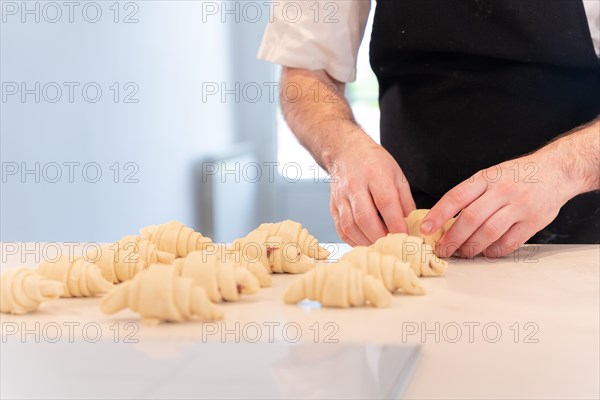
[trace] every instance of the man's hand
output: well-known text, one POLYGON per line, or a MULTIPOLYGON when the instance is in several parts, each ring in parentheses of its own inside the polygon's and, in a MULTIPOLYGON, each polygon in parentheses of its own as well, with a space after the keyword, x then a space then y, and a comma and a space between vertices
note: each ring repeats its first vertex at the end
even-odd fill
POLYGON ((282 71, 281 87, 285 88, 291 85, 300 88, 301 99, 288 99, 283 92, 281 98, 284 116, 290 127, 299 140, 321 166, 331 174, 331 190, 330 209, 340 238, 352 245, 371 243, 388 232, 398 232, 407 231, 403 216, 415 208, 409 187, 398 165, 388 152, 370 138, 356 122, 344 93, 345 84, 337 81, 322 70, 314 71, 284 67, 282 71))
POLYGON ((410 191, 409 185, 397 163, 387 151, 364 135, 345 143, 343 151, 339 151, 339 156, 332 164, 327 166, 331 175, 330 198, 330 210, 338 233, 341 239, 351 245, 368 245, 388 233, 406 232, 405 216, 416 207, 410 191))
POLYGON ((510 253, 553 220, 569 198, 560 177, 545 166, 539 158, 531 156, 517 159, 480 171, 445 194, 429 213, 426 219, 430 221, 436 226, 441 225, 460 211, 456 221, 438 243, 439 256, 448 257, 456 253, 462 257, 472 257, 481 253, 488 257, 496 257, 510 253))
POLYGON ((436 231, 449 219, 460 212, 456 221, 438 243, 438 254, 444 258, 456 253, 462 257, 473 257, 481 253, 487 257, 500 257, 513 251, 546 226, 556 217, 561 207, 575 195, 600 188, 600 122, 596 121, 590 125, 553 142, 532 154, 480 171, 445 194, 424 219, 421 230, 425 235, 436 231))

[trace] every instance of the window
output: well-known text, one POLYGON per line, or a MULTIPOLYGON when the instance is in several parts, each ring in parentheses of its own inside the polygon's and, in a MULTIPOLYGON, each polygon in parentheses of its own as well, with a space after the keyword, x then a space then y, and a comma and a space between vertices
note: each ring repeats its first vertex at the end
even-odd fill
MULTIPOLYGON (((357 80, 346 87, 346 94, 357 121, 374 140, 379 144, 379 120, 378 87, 377 79, 370 66, 369 59, 369 47, 374 11, 372 8, 367 24, 363 41, 359 50, 357 62, 357 80)), ((288 127, 278 105, 276 126, 277 134, 277 155, 279 166, 279 173, 283 176, 293 180, 298 179, 299 169, 303 179, 323 179, 327 174, 316 163, 308 151, 301 146, 288 127)), ((281 70, 276 69, 277 77, 281 70)))

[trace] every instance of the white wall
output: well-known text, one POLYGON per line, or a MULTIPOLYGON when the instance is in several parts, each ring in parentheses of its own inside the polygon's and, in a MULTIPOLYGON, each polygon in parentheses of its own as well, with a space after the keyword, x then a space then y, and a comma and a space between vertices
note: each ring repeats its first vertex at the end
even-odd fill
MULTIPOLYGON (((52 104, 42 97, 38 104, 30 94, 23 103, 18 95, 2 99, 0 114, 1 163, 5 173, 15 164, 25 163, 31 169, 38 161, 42 168, 54 162, 62 166, 63 177, 56 183, 50 183, 55 170, 49 167, 47 179, 40 173, 40 183, 35 183, 35 174, 27 175, 23 184, 20 174, 3 177, 0 197, 1 241, 112 241, 125 234, 136 232, 139 227, 175 219, 192 225, 196 206, 192 183, 194 164, 205 155, 226 146, 233 141, 231 108, 227 103, 215 102, 202 103, 201 82, 222 82, 230 79, 229 28, 214 18, 202 23, 202 2, 135 2, 139 8, 135 15, 139 22, 129 24, 113 22, 112 2, 100 2, 103 14, 99 22, 90 24, 83 19, 81 9, 75 9, 73 24, 69 22, 66 7, 58 23, 35 22, 33 15, 26 15, 26 23, 21 22, 21 14, 2 13, 0 79, 3 84, 3 97, 10 82, 44 85, 48 82, 79 82, 73 103, 69 103, 65 85, 62 100, 52 104), (81 167, 75 169, 74 182, 69 182, 64 162, 99 163, 103 174, 98 183, 88 183, 82 176, 81 167), (82 98, 81 87, 88 82, 97 82, 104 91, 98 103, 88 103, 82 98), (137 104, 123 104, 123 84, 134 81, 139 87, 137 104), (129 162, 138 166, 137 183, 124 183, 124 165, 129 162), (121 100, 115 104, 109 87, 115 82, 121 83, 121 100), (114 172, 108 168, 115 162, 120 162, 121 172, 118 183, 113 182, 114 172)), ((121 9, 120 20, 134 8, 121 9)))

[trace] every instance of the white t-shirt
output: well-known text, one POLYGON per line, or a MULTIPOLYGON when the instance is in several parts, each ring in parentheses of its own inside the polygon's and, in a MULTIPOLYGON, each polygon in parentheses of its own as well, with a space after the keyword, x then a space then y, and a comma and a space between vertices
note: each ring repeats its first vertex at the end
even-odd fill
MULTIPOLYGON (((371 0, 312 0, 308 1, 288 0, 279 0, 273 3, 272 19, 266 28, 257 58, 290 67, 317 70, 322 69, 335 79, 342 82, 353 82, 356 78, 356 66, 358 50, 363 37, 371 6, 371 0)), ((591 36, 596 52, 600 58, 600 0, 583 0, 591 36)))

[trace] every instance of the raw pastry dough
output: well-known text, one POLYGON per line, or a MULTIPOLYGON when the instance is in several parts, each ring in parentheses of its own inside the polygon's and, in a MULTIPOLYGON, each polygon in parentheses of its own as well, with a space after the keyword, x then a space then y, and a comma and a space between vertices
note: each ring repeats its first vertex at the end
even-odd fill
POLYGON ((113 287, 112 283, 106 280, 102 275, 99 268, 94 264, 87 262, 81 257, 77 257, 71 262, 68 256, 62 256, 55 262, 44 261, 40 263, 36 269, 37 272, 49 279, 62 282, 64 286, 64 294, 60 297, 91 297, 108 292, 113 287))
POLYGON ((424 218, 430 210, 428 209, 415 209, 405 219, 408 229, 408 235, 420 237, 432 248, 437 256, 438 255, 436 247, 438 242, 446 231, 450 228, 455 221, 455 218, 452 218, 445 223, 439 230, 430 235, 425 235, 421 233, 420 228, 424 218))
POLYGON ((372 248, 386 254, 393 255, 410 264, 412 269, 417 276, 434 276, 441 275, 447 267, 447 262, 437 257, 434 253, 433 249, 428 244, 424 243, 422 238, 408 235, 404 233, 399 233, 395 234, 389 234, 379 239, 371 245, 372 248))
POLYGON ((340 258, 339 262, 347 262, 353 266, 362 270, 381 281, 389 291, 393 293, 399 290, 405 293, 417 295, 425 294, 425 290, 409 264, 392 255, 387 255, 366 246, 356 246, 349 252, 345 254, 340 258))
POLYGON ((391 294, 380 281, 360 269, 356 268, 345 262, 320 265, 296 280, 288 287, 284 297, 286 303, 296 303, 304 299, 319 301, 323 306, 340 307, 360 306, 369 303, 377 307, 386 307, 390 305, 391 299, 391 294))
MULTIPOLYGON (((243 258, 240 258, 239 265, 245 268, 258 280, 260 287, 271 287, 272 281, 269 272, 262 263, 248 261, 243 258)), ((227 259, 233 262, 237 262, 237 257, 231 253, 227 253, 227 259)))
POLYGON ((218 255, 237 265, 245 268, 252 273, 253 276, 258 280, 260 287, 270 287, 272 283, 270 275, 271 271, 268 266, 268 262, 266 265, 259 261, 250 259, 244 256, 241 251, 236 251, 235 246, 223 244, 212 244, 204 251, 210 254, 218 255))
POLYGON ((0 312, 4 313, 19 314, 24 314, 36 310, 41 303, 58 298, 64 291, 62 283, 47 279, 30 268, 15 268, 3 272, 0 276, 0 312))
POLYGON ((190 228, 177 221, 171 221, 161 225, 154 225, 145 227, 140 230, 141 236, 155 244, 159 250, 168 252, 173 254, 177 257, 184 257, 189 253, 193 251, 205 249, 212 241, 210 238, 206 237, 190 228))
POLYGON ((319 260, 327 259, 330 253, 327 250, 320 246, 318 240, 312 235, 300 223, 290 220, 286 220, 278 223, 262 223, 256 230, 266 230, 273 236, 277 236, 281 237, 284 243, 297 243, 300 247, 302 253, 314 259, 319 260))
POLYGON ((154 243, 135 235, 126 236, 114 243, 105 245, 100 248, 100 254, 90 252, 88 259, 95 260, 95 264, 99 267, 104 278, 113 283, 119 283, 130 279, 136 274, 147 268, 147 266, 157 263, 170 264, 175 260, 175 255, 164 251, 160 251, 154 243))
POLYGON ((107 314, 112 314, 128 307, 140 314, 145 323, 157 323, 161 321, 179 322, 195 318, 211 321, 223 319, 223 313, 215 304, 211 303, 203 287, 195 285, 191 279, 177 276, 176 269, 169 265, 155 264, 138 274, 134 278, 115 287, 112 291, 102 298, 100 305, 101 311, 107 314))
POLYGON ((202 251, 190 252, 185 258, 180 258, 174 261, 173 266, 175 268, 177 275, 191 279, 195 284, 204 288, 210 300, 214 302, 229 301, 238 301, 240 293, 247 294, 257 293, 260 287, 257 279, 246 269, 216 254, 212 254, 202 251))
POLYGON ((267 268, 270 272, 279 273, 303 273, 314 268, 315 264, 314 259, 302 253, 300 247, 294 242, 285 242, 281 237, 271 235, 268 230, 264 230, 256 229, 243 238, 234 241, 231 248, 240 253, 241 258, 251 262, 259 262, 267 268))

